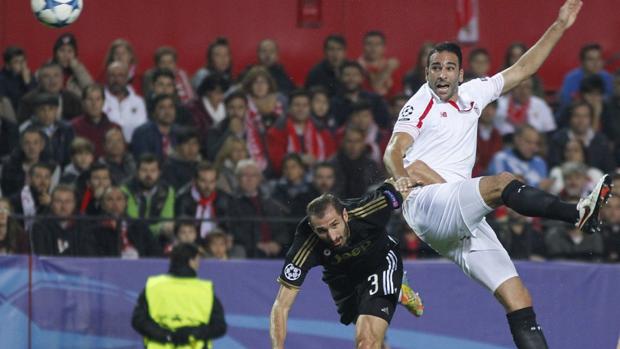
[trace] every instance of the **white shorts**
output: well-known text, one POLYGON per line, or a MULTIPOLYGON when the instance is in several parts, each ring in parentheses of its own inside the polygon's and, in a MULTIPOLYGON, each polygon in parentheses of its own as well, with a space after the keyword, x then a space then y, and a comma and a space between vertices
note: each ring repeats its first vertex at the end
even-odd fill
POLYGON ((479 190, 480 177, 456 182, 435 184, 414 189, 403 203, 403 215, 408 224, 418 236, 422 240, 443 256, 450 259, 462 268, 464 273, 480 283, 493 293, 503 282, 512 277, 519 276, 508 254, 499 241, 495 233, 486 221, 484 217, 493 210, 484 201, 479 190))

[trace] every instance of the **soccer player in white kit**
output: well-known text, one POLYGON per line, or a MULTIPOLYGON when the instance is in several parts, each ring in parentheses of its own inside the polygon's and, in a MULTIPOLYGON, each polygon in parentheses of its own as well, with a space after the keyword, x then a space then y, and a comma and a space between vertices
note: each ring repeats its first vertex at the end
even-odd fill
POLYGON ((485 106, 536 72, 566 30, 573 24, 582 5, 580 0, 567 0, 560 9, 558 17, 536 44, 512 66, 490 78, 476 79, 459 86, 463 79, 462 56, 458 45, 450 43, 439 44, 431 52, 428 58, 426 72, 427 82, 402 108, 384 157, 386 168, 396 181, 396 188, 405 195, 411 190, 402 206, 405 219, 418 236, 441 254, 458 264, 466 274, 490 290, 505 308, 513 338, 518 348, 548 348, 542 331, 536 320, 529 293, 521 281, 512 262, 484 217, 495 208, 503 204, 526 216, 537 216, 575 223, 582 231, 593 232, 599 228, 598 211, 610 194, 610 181, 607 175, 599 182, 592 193, 577 204, 568 204, 545 192, 517 181, 513 175, 508 173, 472 179, 471 173, 475 160, 478 117, 485 106))

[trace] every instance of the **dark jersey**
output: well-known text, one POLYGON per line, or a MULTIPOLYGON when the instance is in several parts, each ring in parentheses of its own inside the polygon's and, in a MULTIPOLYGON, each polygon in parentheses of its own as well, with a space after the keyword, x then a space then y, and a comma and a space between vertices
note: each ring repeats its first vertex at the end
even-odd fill
POLYGON ((349 216, 348 226, 350 231, 350 235, 346 245, 335 250, 319 239, 310 226, 308 216, 298 224, 293 243, 287 254, 278 282, 288 287, 299 288, 302 284, 308 272, 312 267, 320 265, 324 266, 324 281, 330 284, 330 280, 344 276, 348 281, 353 283, 365 280, 368 275, 374 273, 377 267, 385 263, 386 255, 390 249, 397 245, 396 241, 389 237, 385 227, 394 209, 400 208, 402 201, 402 196, 392 185, 385 183, 374 191, 360 198, 344 200, 344 204, 349 216))

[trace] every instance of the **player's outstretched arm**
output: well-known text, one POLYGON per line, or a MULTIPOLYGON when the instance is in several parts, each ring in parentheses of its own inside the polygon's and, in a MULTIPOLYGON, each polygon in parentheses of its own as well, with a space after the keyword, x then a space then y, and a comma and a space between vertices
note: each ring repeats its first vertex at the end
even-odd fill
POLYGON ((407 133, 401 132, 394 132, 392 135, 383 157, 384 165, 390 176, 394 178, 394 185, 397 190, 402 193, 408 190, 415 185, 414 181, 410 179, 408 174, 404 166, 403 159, 407 149, 413 145, 413 137, 407 133))
POLYGON ((572 26, 582 6, 582 1, 578 0, 567 0, 560 9, 557 18, 537 42, 537 43, 528 50, 515 64, 501 72, 504 79, 504 85, 502 93, 509 91, 525 79, 532 75, 538 70, 562 36, 565 30, 572 26))
POLYGON ((277 296, 272 308, 270 319, 270 334, 272 345, 272 349, 284 349, 284 343, 286 335, 286 325, 289 311, 298 293, 299 289, 291 288, 281 285, 278 292, 277 296))

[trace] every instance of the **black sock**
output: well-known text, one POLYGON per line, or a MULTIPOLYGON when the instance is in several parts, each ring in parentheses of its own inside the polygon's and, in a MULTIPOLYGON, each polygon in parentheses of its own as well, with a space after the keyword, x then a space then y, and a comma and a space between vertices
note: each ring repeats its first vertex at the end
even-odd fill
POLYGON ((515 343, 518 349, 547 349, 548 347, 547 343, 541 328, 537 323, 535 314, 532 307, 527 307, 507 314, 507 317, 512 335, 515 343))
POLYGON ((580 217, 575 204, 563 202, 556 196, 552 195, 541 190, 527 185, 517 180, 512 180, 504 189, 501 195, 502 200, 505 205, 522 215, 530 217, 540 217, 564 221, 570 223, 576 223, 580 217))

